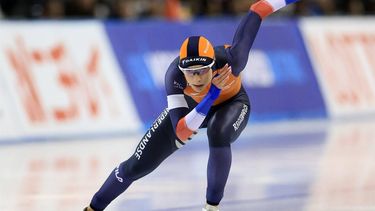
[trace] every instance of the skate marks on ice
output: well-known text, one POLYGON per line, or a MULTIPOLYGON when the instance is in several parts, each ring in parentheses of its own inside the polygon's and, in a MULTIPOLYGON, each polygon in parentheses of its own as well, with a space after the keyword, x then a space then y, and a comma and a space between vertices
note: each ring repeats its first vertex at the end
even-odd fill
MULTIPOLYGON (((284 211, 374 210, 375 179, 375 122, 367 121, 366 122, 338 123, 293 123, 289 122, 257 125, 248 128, 241 137, 233 146, 233 163, 230 176, 220 210, 247 210, 268 211, 275 210, 284 211)), ((0 211, 27 210, 82 210, 110 172, 122 161, 133 154, 139 136, 121 137, 103 140, 77 140, 44 142, 28 144, 4 145, 0 146, 0 162, 2 169, 0 173, 0 211)), ((197 138, 179 150, 165 161, 158 169, 139 181, 135 182, 131 188, 112 203, 107 210, 132 210, 136 211, 149 210, 200 210, 204 203, 206 183, 206 167, 208 147, 204 137, 205 131, 201 131, 197 138)))

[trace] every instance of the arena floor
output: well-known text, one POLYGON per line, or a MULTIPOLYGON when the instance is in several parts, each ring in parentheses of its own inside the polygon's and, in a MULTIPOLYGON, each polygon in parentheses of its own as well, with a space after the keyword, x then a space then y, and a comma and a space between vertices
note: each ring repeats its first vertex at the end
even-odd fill
MULTIPOLYGON (((233 163, 230 177, 220 211, 366 211, 375 210, 375 121, 326 122, 322 121, 306 122, 287 122, 251 124, 233 146, 233 163)), ((82 210, 113 168, 120 162, 130 156, 142 134, 127 136, 118 136, 107 139, 100 138, 77 140, 34 140, 33 143, 0 144, 0 211, 17 211, 21 210, 36 211, 69 211, 82 210)), ((201 210, 205 200, 205 181, 207 154, 208 148, 203 129, 196 138, 169 158, 154 172, 133 184, 128 191, 123 194, 110 205, 107 210, 117 211, 182 210, 201 210)))

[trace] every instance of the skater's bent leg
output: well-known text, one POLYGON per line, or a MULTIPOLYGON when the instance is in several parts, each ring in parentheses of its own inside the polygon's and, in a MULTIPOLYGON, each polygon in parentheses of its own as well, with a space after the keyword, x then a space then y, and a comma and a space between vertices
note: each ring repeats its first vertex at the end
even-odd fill
POLYGON ((230 171, 232 158, 231 145, 238 137, 245 127, 249 117, 250 109, 249 105, 238 102, 234 102, 224 106, 216 112, 208 122, 207 131, 210 151, 207 169, 207 190, 206 195, 207 203, 211 205, 218 205, 223 197, 225 187, 228 177, 230 171))
POLYGON ((175 151, 178 149, 176 145, 176 140, 169 116, 168 112, 164 111, 158 118, 146 133, 138 144, 134 153, 131 157, 113 170, 105 182, 99 190, 94 196, 90 204, 90 205, 95 211, 100 210, 104 210, 110 203, 130 186, 132 182, 146 175, 154 170, 164 160, 175 151))

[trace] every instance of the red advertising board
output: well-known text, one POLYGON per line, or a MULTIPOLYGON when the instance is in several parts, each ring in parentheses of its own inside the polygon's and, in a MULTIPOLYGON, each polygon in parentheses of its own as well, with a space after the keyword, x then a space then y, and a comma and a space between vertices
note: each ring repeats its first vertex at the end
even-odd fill
POLYGON ((113 56, 105 34, 100 23, 96 22, 71 22, 63 24, 56 24, 47 22, 33 23, 17 23, 11 22, 3 24, 0 30, 0 75, 4 82, 2 86, 10 102, 14 107, 11 115, 15 117, 13 121, 18 123, 17 135, 45 135, 91 133, 119 131, 133 131, 142 127, 116 61, 113 56))
POLYGON ((301 28, 315 68, 331 117, 342 117, 362 115, 375 114, 375 30, 374 23, 375 19, 371 18, 367 19, 306 19, 302 21, 301 28))

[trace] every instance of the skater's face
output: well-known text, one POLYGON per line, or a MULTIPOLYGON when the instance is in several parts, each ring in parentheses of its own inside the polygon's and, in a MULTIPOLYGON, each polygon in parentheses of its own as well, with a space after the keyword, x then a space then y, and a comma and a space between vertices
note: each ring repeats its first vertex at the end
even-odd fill
POLYGON ((212 77, 212 69, 209 67, 204 67, 200 68, 200 66, 193 66, 192 65, 191 70, 185 70, 181 72, 183 72, 188 84, 189 84, 194 91, 199 92, 203 91, 206 86, 210 84, 212 77))

